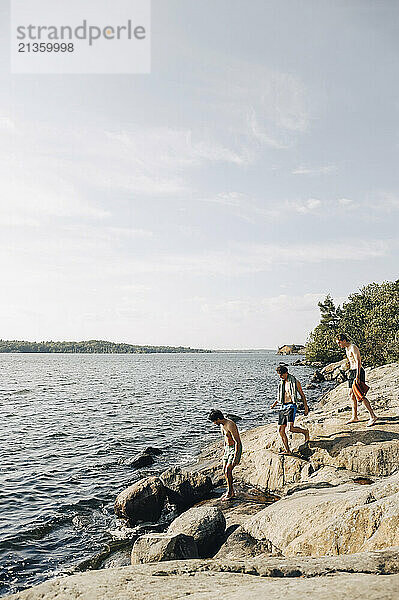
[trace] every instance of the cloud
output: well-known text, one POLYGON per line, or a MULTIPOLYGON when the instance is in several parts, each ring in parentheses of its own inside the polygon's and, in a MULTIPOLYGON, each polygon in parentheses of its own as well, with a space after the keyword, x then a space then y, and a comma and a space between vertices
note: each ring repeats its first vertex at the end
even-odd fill
POLYGON ((309 128, 311 103, 308 91, 304 83, 298 76, 285 72, 271 69, 260 64, 229 58, 229 68, 223 62, 223 71, 214 64, 214 57, 212 57, 213 65, 212 73, 207 72, 207 79, 200 88, 202 105, 207 98, 209 111, 215 113, 215 128, 217 129, 220 123, 224 125, 224 131, 228 130, 236 138, 240 139, 243 146, 248 145, 255 157, 264 146, 277 150, 291 148, 296 142, 299 136, 309 128))
POLYGON ((241 192, 223 192, 207 198, 199 198, 197 201, 219 205, 227 209, 230 213, 239 218, 248 222, 253 223, 257 222, 260 218, 265 220, 276 219, 282 214, 282 208, 276 203, 261 203, 260 201, 248 195, 241 192))
POLYGON ((228 317, 237 315, 244 319, 249 316, 256 316, 260 318, 271 313, 298 312, 312 312, 318 310, 317 303, 325 298, 326 293, 308 293, 301 296, 291 296, 284 294, 265 298, 235 299, 216 303, 208 301, 202 303, 201 307, 201 311, 208 314, 211 313, 225 315, 228 317))
POLYGON ((245 194, 237 192, 222 192, 213 197, 204 200, 204 201, 222 205, 229 207, 237 208, 241 208, 247 205, 250 200, 250 198, 245 194))
POLYGON ((345 207, 349 207, 353 205, 354 203, 352 199, 346 198, 340 198, 337 200, 339 205, 345 207))
POLYGON ((290 199, 262 199, 253 197, 241 192, 228 191, 204 198, 199 198, 195 200, 218 205, 225 208, 229 213, 250 223, 257 223, 260 219, 265 221, 278 220, 282 218, 296 218, 295 214, 306 216, 329 215, 333 220, 343 212, 353 211, 360 208, 364 209, 359 214, 359 219, 370 220, 370 214, 373 218, 379 213, 393 212, 399 209, 399 196, 392 192, 375 192, 360 202, 347 197, 343 197, 331 200, 315 198, 288 200, 290 199))
MULTIPOLYGON (((60 142, 61 136, 54 139, 54 131, 48 132, 44 126, 40 135, 37 126, 22 124, 7 130, 2 137, 0 148, 0 179, 1 183, 0 206, 0 223, 10 222, 17 226, 29 226, 38 225, 43 218, 50 217, 66 218, 71 217, 82 217, 96 219, 105 219, 110 213, 86 198, 84 192, 79 185, 79 181, 68 173, 69 161, 60 155, 60 142)), ((68 146, 68 137, 64 141, 68 146)), ((79 169, 85 168, 81 164, 79 169)))
POLYGON ((201 273, 210 275, 231 276, 237 276, 249 273, 259 273, 267 271, 275 266, 284 265, 315 264, 329 262, 357 262, 386 256, 389 251, 389 244, 385 241, 368 241, 351 239, 336 242, 312 244, 294 244, 290 245, 268 244, 237 244, 226 250, 207 252, 202 254, 158 256, 156 262, 151 258, 130 262, 129 270, 141 273, 157 272, 168 273, 201 273))
POLYGON ((141 229, 137 228, 121 227, 107 227, 104 231, 112 235, 124 238, 145 238, 150 239, 154 237, 154 232, 149 230, 141 229))
POLYGON ((75 130, 38 123, 19 122, 16 126, 9 118, 1 117, 0 125, 4 131, 0 145, 0 174, 1 180, 0 223, 29 226, 46 216, 62 218, 81 217, 92 219, 103 219, 109 217, 112 211, 98 205, 98 191, 130 193, 140 197, 165 198, 186 197, 191 194, 190 171, 215 162, 229 163, 239 167, 250 161, 248 153, 238 153, 204 133, 188 130, 163 127, 145 129, 138 127, 127 130, 103 132, 97 129, 75 130))
POLYGON ((55 177, 50 173, 37 172, 29 162, 22 159, 21 164, 8 164, 4 161, 0 170, 0 176, 2 180, 0 203, 0 222, 10 221, 16 225, 38 225, 42 217, 82 217, 100 219, 108 217, 110 213, 106 210, 95 206, 85 199, 70 182, 55 177), (36 176, 40 173, 40 177, 36 176))
POLYGON ((15 126, 15 124, 13 120, 8 116, 3 114, 0 114, 0 129, 7 130, 14 130, 15 126))
POLYGON ((322 201, 314 198, 309 199, 304 201, 297 201, 289 203, 290 207, 299 213, 306 214, 314 213, 318 211, 322 206, 322 201))
POLYGON ((181 169, 189 167, 197 167, 207 162, 222 162, 240 165, 246 164, 250 160, 247 150, 240 153, 217 141, 205 132, 195 132, 190 129, 174 129, 166 127, 144 129, 134 128, 127 130, 106 133, 107 138, 114 144, 117 154, 129 159, 138 167, 152 172, 156 169, 181 169))
POLYGON ((272 137, 268 130, 272 128, 267 127, 258 120, 257 114, 254 108, 248 110, 248 115, 247 119, 248 123, 248 128, 250 133, 254 139, 264 145, 269 146, 275 149, 285 149, 290 148, 291 144, 286 138, 272 137))
POLYGON ((296 168, 292 170, 292 174, 301 175, 310 175, 327 174, 336 171, 336 166, 332 164, 327 165, 323 165, 318 167, 309 167, 301 166, 296 168))
POLYGON ((381 192, 377 192, 375 201, 370 200, 370 205, 377 210, 384 210, 389 212, 395 210, 399 210, 399 194, 392 192, 385 191, 381 192))
POLYGON ((383 213, 390 213, 399 210, 399 194, 391 191, 373 191, 375 192, 370 192, 361 200, 356 201, 345 197, 337 199, 338 207, 347 211, 352 211, 360 208, 364 209, 358 214, 369 221, 370 217, 375 218, 383 213))
POLYGON ((241 192, 225 192, 209 198, 201 199, 199 201, 217 204, 226 208, 232 214, 249 222, 255 223, 262 219, 266 221, 278 219, 283 217, 288 219, 293 210, 297 213, 307 215, 320 213, 325 207, 320 199, 312 198, 305 200, 283 200, 277 201, 275 200, 263 201, 251 197, 241 192), (286 213, 288 208, 290 212, 286 213))

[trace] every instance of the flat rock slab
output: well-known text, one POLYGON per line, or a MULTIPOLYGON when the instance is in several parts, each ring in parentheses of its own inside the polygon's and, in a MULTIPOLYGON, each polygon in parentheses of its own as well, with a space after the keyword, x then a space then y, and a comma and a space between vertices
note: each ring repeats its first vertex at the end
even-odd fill
POLYGON ((82 574, 56 579, 8 597, 9 600, 110 600, 176 600, 188 597, 194 600, 206 600, 220 596, 228 600, 241 600, 246 597, 255 600, 279 600, 283 597, 287 600, 295 600, 308 596, 314 600, 340 600, 344 597, 348 597, 352 600, 397 600, 399 588, 399 574, 387 575, 338 573, 328 576, 318 576, 305 578, 292 574, 285 577, 260 577, 251 564, 231 563, 219 564, 215 561, 195 561, 179 561, 154 565, 154 564, 86 572, 82 574), (252 568, 252 574, 246 572, 252 568))

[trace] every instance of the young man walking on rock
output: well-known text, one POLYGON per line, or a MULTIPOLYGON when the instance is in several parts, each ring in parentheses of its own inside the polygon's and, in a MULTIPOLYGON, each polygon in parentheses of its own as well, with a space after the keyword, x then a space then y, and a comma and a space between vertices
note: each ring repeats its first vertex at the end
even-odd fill
POLYGON ((284 454, 291 455, 293 454, 290 449, 286 432, 286 427, 289 423, 289 431, 293 433, 302 433, 305 437, 305 443, 309 443, 309 430, 294 425, 295 418, 297 410, 297 395, 299 394, 304 404, 304 412, 305 416, 308 414, 309 410, 306 398, 300 383, 293 375, 289 374, 287 367, 281 365, 277 368, 277 372, 280 378, 277 399, 271 407, 273 409, 279 403, 279 432, 285 448, 284 454))
POLYGON ((232 472, 234 467, 238 465, 240 461, 242 452, 242 446, 239 432, 236 423, 230 419, 225 418, 223 414, 220 410, 212 410, 209 415, 209 420, 220 427, 224 440, 223 469, 227 484, 227 492, 220 498, 223 500, 234 498, 234 493, 232 472))
POLYGON ((345 349, 346 355, 349 361, 350 367, 348 380, 349 392, 349 397, 352 402, 352 417, 347 423, 349 424, 359 422, 357 410, 358 406, 358 400, 363 403, 370 415, 370 418, 367 425, 372 427, 376 422, 377 418, 373 410, 362 389, 365 384, 365 372, 361 362, 361 357, 359 349, 356 345, 349 341, 348 337, 344 334, 340 334, 335 338, 340 348, 345 349), (357 389, 354 388, 356 384, 357 389))

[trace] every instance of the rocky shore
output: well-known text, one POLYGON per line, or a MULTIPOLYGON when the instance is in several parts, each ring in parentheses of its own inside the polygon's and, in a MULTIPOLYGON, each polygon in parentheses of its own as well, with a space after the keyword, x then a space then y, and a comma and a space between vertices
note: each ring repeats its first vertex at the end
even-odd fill
MULTIPOLYGON (((367 427, 367 415, 360 409, 361 423, 347 425, 350 412, 346 382, 324 394, 307 417, 299 417, 311 431, 310 447, 302 446, 303 437, 294 435, 290 442, 295 456, 280 456, 281 443, 275 425, 266 425, 242 432, 243 454, 241 464, 234 470, 238 493, 234 500, 225 503, 219 500, 222 477, 220 461, 221 442, 206 449, 188 472, 174 467, 157 477, 143 479, 120 494, 115 503, 115 513, 135 528, 143 521, 157 521, 168 510, 169 517, 158 530, 142 530, 129 551, 131 565, 90 571, 52 580, 9 597, 18 600, 58 599, 173 600, 187 596, 200 600, 222 595, 229 600, 285 597, 289 600, 308 594, 313 598, 340 598, 345 594, 353 599, 390 600, 399 597, 399 365, 395 363, 366 371, 370 391, 368 395, 380 419, 372 429, 367 427)), ((342 370, 340 364, 331 371, 342 370)))

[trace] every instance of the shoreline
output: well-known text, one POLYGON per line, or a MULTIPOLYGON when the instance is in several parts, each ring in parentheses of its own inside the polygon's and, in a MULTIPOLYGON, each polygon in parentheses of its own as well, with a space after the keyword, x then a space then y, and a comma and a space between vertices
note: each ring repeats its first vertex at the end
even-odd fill
MULTIPOLYGON (((367 528, 367 517, 371 504, 364 501, 371 494, 390 507, 389 519, 395 518, 399 526, 399 474, 395 476, 399 455, 399 401, 396 390, 399 384, 399 364, 394 363, 367 370, 373 402, 381 418, 374 428, 365 428, 366 419, 351 427, 345 424, 348 404, 345 383, 325 393, 306 419, 311 431, 311 456, 303 456, 300 451, 300 436, 293 436, 294 450, 299 453, 292 457, 282 457, 277 454, 278 439, 275 424, 264 425, 241 432, 244 447, 242 463, 233 471, 239 488, 238 496, 233 502, 223 503, 216 497, 202 500, 193 506, 218 507, 224 513, 228 529, 232 529, 214 557, 200 563, 193 559, 183 561, 162 563, 162 569, 166 572, 172 568, 174 578, 181 579, 180 572, 188 569, 195 573, 204 568, 221 574, 227 563, 233 571, 237 560, 244 564, 243 574, 251 569, 265 569, 272 561, 282 569, 289 559, 292 568, 309 570, 309 560, 319 560, 319 576, 326 572, 340 572, 342 561, 356 555, 357 564, 366 564, 369 571, 377 553, 380 561, 390 553, 388 572, 399 573, 399 557, 392 548, 399 545, 399 534, 396 528, 387 536, 384 518, 370 538, 367 528), (345 521, 341 518, 349 502, 353 514, 357 514, 355 533, 345 530, 345 521), (267 490, 279 497, 279 501, 266 505, 263 499, 251 498, 251 489, 261 494, 267 490), (323 523, 331 518, 331 507, 337 506, 341 521, 331 522, 323 528, 323 523), (263 545, 266 536, 274 551, 265 554, 263 545), (292 530, 300 533, 292 539, 292 530), (339 534, 340 546, 335 540, 339 534)), ((215 450, 220 450, 221 441, 205 446, 197 460, 184 468, 212 477, 213 493, 220 479, 220 456, 215 457, 215 450)), ((101 571, 86 571, 80 575, 71 575, 61 579, 64 583, 71 578, 80 577, 94 585, 103 580, 106 572, 117 580, 119 571, 126 569, 129 575, 150 573, 155 568, 153 564, 114 568, 110 564, 116 557, 115 552, 101 571)), ((35 591, 45 585, 50 589, 57 585, 53 579, 8 598, 36 598, 35 591)), ((363 566, 358 572, 366 576, 363 566)), ((68 598, 61 594, 56 598, 68 598)), ((100 565, 85 565, 92 568, 100 565)))

